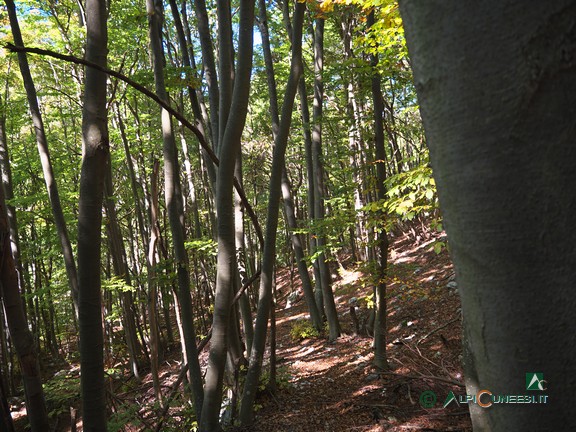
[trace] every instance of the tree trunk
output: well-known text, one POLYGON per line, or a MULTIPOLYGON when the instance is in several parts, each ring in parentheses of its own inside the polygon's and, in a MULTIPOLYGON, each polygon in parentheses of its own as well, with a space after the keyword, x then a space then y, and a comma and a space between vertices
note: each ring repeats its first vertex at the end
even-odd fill
MULTIPOLYGON (((108 243, 115 276, 124 280, 128 287, 131 283, 124 245, 124 241, 118 220, 113 193, 112 172, 111 161, 108 161, 105 184, 105 197, 104 204, 108 221, 106 225, 108 236, 108 243)), ((126 342, 129 355, 131 368, 135 378, 139 380, 138 357, 141 351, 138 341, 134 316, 132 311, 133 303, 132 292, 121 290, 119 297, 123 313, 121 318, 126 342)))
POLYGON ((11 415, 10 408, 7 398, 6 387, 3 381, 4 380, 0 380, 0 432, 15 432, 14 426, 11 415))
MULTIPOLYGON (((85 82, 82 130, 83 134, 83 154, 81 172, 78 227, 79 313, 81 368, 81 390, 84 431, 95 432, 107 431, 103 354, 104 343, 102 323, 101 296, 101 228, 104 182, 109 149, 106 98, 106 74, 88 67, 85 72, 85 82)), ((99 65, 105 67, 107 62, 107 19, 106 2, 102 0, 86 0, 87 26, 86 59, 99 65)))
MULTIPOLYGON (((2 185, 6 201, 10 201, 14 198, 13 191, 12 175, 10 163, 10 159, 6 135, 5 123, 6 119, 6 114, 3 109, 0 113, 0 169, 2 173, 2 185)), ((20 288, 24 294, 25 288, 24 270, 22 264, 20 250, 20 245, 16 212, 14 205, 7 204, 6 207, 10 233, 12 253, 15 263, 16 270, 18 274, 20 288)), ((26 314, 26 304, 24 301, 23 305, 25 316, 26 314)), ((3 105, 0 97, 0 106, 3 105)))
POLYGON ((11 338, 14 344, 20 365, 23 381, 28 418, 32 432, 41 432, 49 430, 48 416, 45 402, 39 365, 33 337, 25 317, 22 299, 18 284, 18 279, 11 250, 10 233, 3 189, 0 188, 0 292, 3 302, 11 338))
MULTIPOLYGON (((241 200, 237 192, 234 192, 234 199, 235 236, 235 243, 237 258, 237 288, 242 287, 248 279, 246 264, 246 255, 244 237, 244 229, 243 208, 241 200)), ((245 339, 245 345, 246 351, 248 356, 252 346, 254 334, 254 326, 248 294, 246 290, 241 296, 238 302, 238 307, 242 321, 245 339)), ((242 154, 241 150, 238 154, 235 167, 235 176, 239 183, 243 188, 242 171, 242 154)))
MULTIPOLYGON (((237 70, 232 97, 230 115, 226 124, 220 124, 220 129, 224 129, 219 149, 220 163, 217 176, 216 202, 218 219, 218 236, 217 276, 212 336, 205 390, 205 401, 202 411, 200 426, 202 432, 216 431, 219 427, 218 419, 222 397, 223 378, 229 334, 229 322, 236 270, 235 232, 233 202, 234 169, 247 114, 252 64, 254 4, 254 0, 240 0, 240 14, 237 70)), ((219 39, 219 49, 222 56, 231 51, 222 46, 230 43, 226 29, 219 39)), ((232 25, 231 22, 219 21, 219 30, 232 25)), ((218 9, 231 7, 229 2, 218 2, 218 9)), ((225 17, 227 12, 220 12, 219 16, 225 17)))
MULTIPOLYGON (((52 167, 44 126, 39 106, 35 87, 29 67, 26 53, 18 52, 18 60, 25 88, 36 135, 37 146, 40 157, 44 177, 57 231, 61 244, 63 256, 76 315, 78 316, 78 276, 63 212, 59 196, 57 185, 52 167)), ((9 15, 12 32, 15 44, 19 46, 24 46, 18 22, 15 6, 13 0, 5 0, 9 15)))
MULTIPOLYGON (((148 264, 148 306, 150 345, 150 363, 155 395, 162 405, 162 396, 159 378, 159 336, 157 320, 157 280, 156 269, 157 259, 156 246, 160 236, 158 224, 158 189, 159 161, 156 159, 153 166, 151 177, 150 218, 151 232, 147 258, 148 264)), ((185 355, 186 364, 187 359, 185 355)))
POLYGON ((276 243, 281 192, 281 179, 285 161, 285 155, 291 123, 293 107, 299 80, 303 70, 302 59, 302 31, 304 14, 306 7, 304 3, 296 3, 294 15, 294 25, 292 45, 291 66, 283 103, 281 121, 273 152, 272 167, 270 181, 265 242, 262 263, 257 314, 253 346, 250 356, 249 365, 244 387, 240 413, 240 421, 243 426, 249 426, 253 420, 253 407, 259 380, 264 355, 268 322, 272 300, 272 288, 276 255, 276 243))
MULTIPOLYGON (((188 267, 188 258, 184 243, 185 239, 183 206, 179 174, 178 159, 171 118, 166 110, 162 108, 162 120, 165 190, 165 198, 172 238, 177 269, 178 288, 187 361, 189 365, 189 378, 192 388, 195 409, 199 414, 203 401, 202 376, 198 359, 195 336, 194 316, 192 306, 190 290, 190 279, 188 267)), ((151 56, 153 65, 156 91, 161 100, 168 104, 169 100, 164 82, 163 69, 164 61, 161 40, 161 35, 163 15, 163 3, 158 0, 147 0, 146 4, 149 21, 149 35, 151 47, 151 56)))
MULTIPOLYGON (((324 40, 324 18, 317 18, 314 33, 314 69, 315 73, 314 88, 312 143, 311 153, 313 170, 314 218, 315 223, 321 221, 324 217, 325 210, 324 205, 324 174, 322 158, 322 131, 323 99, 324 95, 323 82, 324 40)), ((316 232, 316 246, 319 252, 317 262, 321 285, 324 310, 328 321, 330 340, 334 340, 340 336, 340 327, 331 284, 331 278, 329 268, 326 262, 326 255, 323 250, 326 245, 325 233, 316 232)))
MULTIPOLYGON (((357 260, 366 261, 367 234, 364 220, 365 216, 362 207, 364 206, 363 197, 363 179, 361 174, 358 160, 361 152, 364 147, 364 142, 362 136, 361 118, 358 107, 357 96, 358 87, 356 74, 352 71, 349 76, 349 80, 347 86, 347 113, 349 120, 349 130, 348 134, 350 147, 350 163, 352 170, 352 178, 355 185, 354 192, 354 209, 356 214, 355 227, 355 232, 356 238, 350 242, 353 247, 352 251, 357 253, 357 260)), ((353 53, 352 34, 356 22, 352 17, 347 15, 342 21, 341 28, 341 33, 344 51, 344 55, 347 62, 352 66, 354 59, 353 53)))
MULTIPOLYGON (((312 322, 315 328, 321 330, 323 326, 322 317, 318 309, 314 295, 312 283, 304 257, 304 252, 300 235, 295 232, 297 225, 292 192, 285 165, 282 170, 281 187, 287 225, 290 230, 290 235, 293 249, 303 290, 312 322)), ((272 123, 273 137, 276 140, 280 126, 278 103, 277 102, 277 90, 274 71, 272 55, 270 45, 267 21, 266 5, 265 0, 259 0, 260 17, 259 25, 262 41, 262 45, 267 73, 266 71, 270 100, 270 111, 272 123)), ((288 22, 291 30, 292 25, 288 22)))
POLYGON ((202 55, 204 75, 207 84, 210 108, 210 117, 212 137, 214 149, 217 153, 219 146, 219 130, 224 127, 219 125, 219 94, 218 79, 216 71, 216 64, 214 56, 214 49, 212 41, 205 0, 193 0, 202 55))
POLYGON ((490 0, 483 2, 437 2, 403 1, 401 7, 421 110, 460 294, 464 319, 464 353, 467 393, 473 396, 485 388, 495 395, 518 395, 549 396, 548 404, 524 404, 511 407, 500 406, 484 409, 477 405, 470 405, 474 430, 487 431, 554 430, 576 430, 576 420, 572 399, 576 381, 576 325, 573 317, 576 300, 576 231, 576 159, 573 155, 576 111, 575 27, 576 3, 564 0, 555 2, 490 0), (527 390, 526 375, 543 372, 545 392, 527 390))
MULTIPOLYGON (((388 368, 386 350, 387 323, 386 292, 387 259, 388 251, 388 240, 385 225, 385 215, 381 213, 377 234, 377 271, 374 291, 375 315, 373 344, 374 348, 374 363, 376 367, 383 370, 388 368)), ((378 63, 378 58, 376 54, 371 54, 372 74, 371 83, 374 119, 374 144, 377 176, 376 180, 377 198, 380 202, 386 199, 386 170, 385 163, 386 159, 383 121, 384 107, 380 81, 382 77, 375 71, 378 63)), ((367 23, 370 27, 374 25, 374 9, 369 14, 367 23)))

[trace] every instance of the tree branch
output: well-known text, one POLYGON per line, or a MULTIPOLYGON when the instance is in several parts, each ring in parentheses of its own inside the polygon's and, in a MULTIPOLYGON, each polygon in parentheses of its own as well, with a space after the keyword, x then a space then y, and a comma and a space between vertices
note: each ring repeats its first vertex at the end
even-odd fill
MULTIPOLYGON (((168 112, 195 135, 203 149, 215 165, 219 167, 219 159, 211 148, 204 136, 197 127, 196 127, 180 113, 158 97, 155 93, 133 80, 123 74, 78 57, 63 54, 46 49, 31 47, 17 46, 11 43, 5 43, 3 48, 16 53, 21 52, 51 57, 65 61, 90 67, 105 73, 122 81, 154 101, 168 112)), ((234 185, 253 224, 261 245, 263 244, 263 234, 255 213, 247 198, 243 189, 235 177, 234 185)))

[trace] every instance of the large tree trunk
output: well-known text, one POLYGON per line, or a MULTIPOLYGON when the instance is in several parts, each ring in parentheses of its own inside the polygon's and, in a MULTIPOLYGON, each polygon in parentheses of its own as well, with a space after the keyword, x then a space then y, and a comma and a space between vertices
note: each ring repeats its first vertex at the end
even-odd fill
MULTIPOLYGON (((101 227, 104 184, 109 148, 106 99, 106 74, 91 68, 86 68, 82 130, 83 134, 83 154, 81 172, 78 228, 79 311, 81 370, 81 390, 84 431, 95 432, 105 431, 107 426, 103 355, 103 335, 101 301, 101 227)), ((87 0, 86 5, 87 26, 86 59, 99 65, 105 67, 107 62, 107 17, 106 2, 102 0, 87 0)))
POLYGON ((574 144, 576 109, 575 26, 576 6, 574 1, 560 0, 556 2, 497 0, 483 2, 465 1, 435 2, 402 1, 402 11, 420 105, 461 297, 464 319, 466 390, 471 395, 486 389, 497 395, 549 395, 548 403, 484 408, 470 404, 474 429, 483 431, 576 430, 576 420, 572 402, 576 381, 576 323, 574 319, 576 300, 576 232, 576 161, 574 144), (526 391, 526 373, 543 373, 548 385, 545 391, 526 391))

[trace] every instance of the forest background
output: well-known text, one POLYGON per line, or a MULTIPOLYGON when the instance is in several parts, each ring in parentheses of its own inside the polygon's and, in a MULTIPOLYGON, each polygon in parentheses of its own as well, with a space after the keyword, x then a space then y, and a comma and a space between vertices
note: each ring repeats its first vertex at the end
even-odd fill
MULTIPOLYGON (((104 430, 110 419, 104 377, 129 374, 139 381, 143 370, 151 371, 158 407, 168 406, 158 378, 159 363, 169 348, 181 343, 183 380, 188 382, 189 424, 216 431, 221 421, 249 425, 253 420, 254 398, 261 379, 269 317, 274 318, 273 291, 275 268, 288 267, 299 274, 310 318, 304 332, 323 333, 332 341, 341 334, 329 267, 360 267, 374 292, 361 300, 372 312, 364 325, 374 340, 374 366, 386 370, 386 276, 389 231, 400 230, 443 231, 397 4, 392 1, 257 2, 115 1, 21 1, 7 0, 1 11, 1 72, 5 83, 0 96, 0 163, 5 198, 4 239, 11 238, 12 256, 3 249, 3 268, 15 267, 15 290, 10 297, 8 279, 3 279, 4 316, 1 349, 3 401, 18 393, 23 382, 32 430, 43 430, 67 403, 57 399, 78 394, 79 377, 62 375, 44 381, 43 396, 38 361, 81 363, 84 430, 104 430), (104 94, 109 126, 100 128, 103 162, 94 172, 87 168, 90 132, 86 106, 91 94, 104 94), (110 72, 105 92, 91 90, 88 62, 110 72), (107 31, 107 47, 90 57, 91 26, 107 31), (198 349, 211 340, 206 376, 198 360, 198 349), (101 241, 80 241, 90 228, 103 236, 101 241), (23 53, 18 46, 41 48, 35 53, 23 53), (223 396, 230 414, 220 417, 223 396), (86 225, 83 210, 97 216, 86 225), (89 177, 97 187, 81 189, 89 177), (97 25, 88 18, 102 15, 97 25)), ((430 246, 438 253, 447 245, 439 240, 430 246)))

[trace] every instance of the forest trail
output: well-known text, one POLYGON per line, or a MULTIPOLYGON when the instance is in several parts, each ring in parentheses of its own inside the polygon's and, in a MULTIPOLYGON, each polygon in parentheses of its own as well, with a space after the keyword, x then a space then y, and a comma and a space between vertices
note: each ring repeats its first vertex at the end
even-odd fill
POLYGON ((335 293, 343 335, 332 344, 324 337, 297 340, 289 334, 297 321, 307 317, 305 302, 301 296, 293 307, 285 308, 288 294, 297 287, 297 274, 291 287, 289 269, 278 273, 277 346, 279 388, 275 396, 264 390, 257 401, 261 408, 257 412, 255 425, 249 430, 274 432, 401 431, 414 430, 437 431, 470 431, 471 425, 466 407, 450 406, 445 409, 441 407, 449 391, 463 395, 465 389, 449 381, 462 382, 461 353, 461 323, 460 304, 450 260, 446 250, 437 255, 433 249, 434 237, 415 246, 414 239, 405 235, 392 239, 388 286, 388 356, 390 371, 381 374, 372 367, 371 338, 365 334, 354 335, 354 327, 349 310, 351 301, 358 300, 356 309, 360 322, 369 314, 364 299, 371 291, 371 287, 364 284, 361 271, 340 270, 334 277, 335 293), (434 408, 424 409, 419 402, 421 392, 433 390, 438 397, 434 408))

